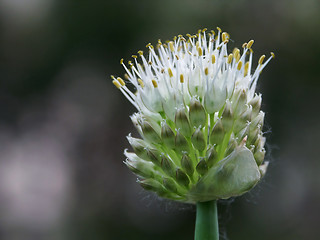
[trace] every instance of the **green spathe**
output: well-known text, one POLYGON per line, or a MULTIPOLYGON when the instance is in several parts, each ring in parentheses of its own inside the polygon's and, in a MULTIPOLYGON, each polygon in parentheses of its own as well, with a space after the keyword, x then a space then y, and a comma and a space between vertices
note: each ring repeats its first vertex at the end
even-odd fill
POLYGON ((199 202, 208 201, 216 199, 226 199, 233 196, 238 196, 243 194, 248 191, 260 180, 261 176, 260 172, 252 153, 246 146, 238 146, 234 152, 227 157, 223 159, 210 169, 190 191, 188 195, 189 202, 199 202))

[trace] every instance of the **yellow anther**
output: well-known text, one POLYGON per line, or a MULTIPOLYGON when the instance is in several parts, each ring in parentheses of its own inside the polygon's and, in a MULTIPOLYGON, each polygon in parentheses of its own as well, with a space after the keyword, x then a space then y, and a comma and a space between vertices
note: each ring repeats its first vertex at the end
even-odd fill
POLYGON ((139 50, 138 53, 141 57, 143 55, 143 51, 141 50, 139 50))
POLYGON ((270 52, 270 53, 273 58, 275 58, 275 56, 274 52, 270 52))
POLYGON ((197 50, 198 48, 198 52, 199 56, 202 56, 203 52, 202 53, 202 48, 198 47, 197 50))
POLYGON ((163 44, 164 49, 165 48, 168 48, 167 44, 163 44))
POLYGON ((252 46, 254 42, 254 40, 250 40, 247 45, 247 48, 250 49, 251 49, 252 46))
POLYGON ((191 34, 187 33, 186 36, 190 38, 192 37, 191 34))
POLYGON ((158 86, 157 82, 156 82, 153 78, 152 83, 154 87, 155 88, 159 87, 158 86))
POLYGON ((198 31, 198 33, 199 35, 202 31, 200 28, 198 31))
POLYGON ((242 66, 242 61, 240 61, 237 66, 237 70, 240 70, 242 66))
POLYGON ((229 63, 231 63, 233 58, 233 54, 229 54, 227 61, 227 63, 231 64, 229 63))
POLYGON ((225 32, 223 32, 222 35, 222 41, 224 42, 228 40, 229 40, 229 34, 225 32))
POLYGON ((204 69, 205 75, 208 75, 209 71, 208 73, 208 67, 207 67, 204 69))
POLYGON ((179 38, 183 38, 183 35, 179 34, 178 37, 179 38))
POLYGON ((216 60, 215 55, 213 55, 212 54, 211 59, 212 64, 214 64, 216 60))
POLYGON ((137 55, 131 55, 133 56, 131 57, 136 59, 137 57, 137 55))
POLYGON ((170 51, 173 52, 174 52, 174 42, 172 41, 169 42, 170 51))
POLYGON ((162 73, 166 72, 165 71, 162 67, 161 72, 162 73))
POLYGON ((123 57, 120 61, 121 66, 122 65, 124 60, 123 57))
POLYGON ((184 83, 184 75, 182 74, 180 74, 180 82, 183 83, 184 83))
POLYGON ((162 44, 161 39, 158 39, 158 43, 161 45, 162 44))
POLYGON ((206 30, 207 32, 207 28, 203 28, 205 29, 202 29, 203 34, 206 30))
POLYGON ((261 66, 265 58, 265 55, 262 55, 259 59, 258 63, 259 63, 261 66))
POLYGON ((236 47, 233 51, 234 58, 235 58, 237 62, 239 61, 240 57, 240 50, 237 48, 236 47))
POLYGON ((230 41, 228 39, 223 42, 225 44, 226 44, 230 41))
POLYGON ((170 77, 173 77, 173 74, 171 68, 168 68, 168 73, 170 77))
POLYGON ((246 48, 247 44, 248 43, 243 43, 242 48, 246 48))
POLYGON ((144 83, 143 83, 142 79, 138 78, 137 80, 139 84, 142 88, 144 87, 144 83))
POLYGON ((220 27, 217 27, 217 29, 219 32, 223 32, 222 31, 220 27))
POLYGON ((113 80, 112 82, 119 90, 121 87, 121 86, 117 80, 113 80))
POLYGON ((150 61, 147 63, 150 65, 152 65, 152 62, 150 61))
POLYGON ((211 30, 211 32, 214 36, 215 35, 215 31, 213 30, 211 30))
POLYGON ((249 67, 249 62, 246 62, 244 66, 244 76, 247 76, 249 67))
POLYGON ((114 75, 110 75, 111 78, 114 79, 115 79, 114 75))
POLYGON ((150 45, 150 48, 153 49, 154 49, 153 45, 150 45))
POLYGON ((199 46, 199 41, 196 41, 196 47, 198 50, 199 46))
POLYGON ((125 83, 122 78, 118 77, 117 79, 119 83, 123 86, 125 86, 125 83))
POLYGON ((127 80, 129 80, 129 76, 126 72, 124 75, 124 78, 127 80))
POLYGON ((179 53, 181 51, 182 47, 181 45, 180 45, 177 50, 179 53))
POLYGON ((151 45, 151 43, 148 43, 146 46, 146 48, 149 48, 151 45))
POLYGON ((179 60, 179 59, 178 55, 175 55, 176 59, 179 60))
POLYGON ((253 53, 254 51, 253 52, 252 48, 249 49, 250 53, 253 53))
POLYGON ((177 38, 177 36, 174 36, 173 39, 175 42, 177 38))
POLYGON ((131 65, 132 65, 132 61, 128 61, 128 64, 131 65))

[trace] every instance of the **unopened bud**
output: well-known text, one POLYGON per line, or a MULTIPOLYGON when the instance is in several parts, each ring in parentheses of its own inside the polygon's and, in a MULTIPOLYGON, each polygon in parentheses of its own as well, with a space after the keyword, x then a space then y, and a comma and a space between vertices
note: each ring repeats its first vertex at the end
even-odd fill
POLYGON ((222 124, 221 119, 218 119, 213 128, 210 135, 210 142, 212 145, 217 144, 221 144, 224 138, 225 134, 225 132, 222 124))
POLYGON ((184 171, 191 177, 193 175, 194 171, 194 169, 193 164, 191 159, 187 154, 186 152, 185 155, 184 153, 181 159, 181 166, 184 171))
POLYGON ((184 108, 180 108, 176 110, 175 119, 175 123, 177 128, 179 128, 181 132, 184 136, 189 137, 191 134, 191 128, 189 122, 189 121, 185 112, 184 108))
POLYGON ((208 171, 208 167, 206 162, 205 159, 201 159, 197 165, 196 168, 197 172, 201 175, 203 175, 208 171))
POLYGON ((170 159, 163 155, 162 158, 161 163, 161 167, 165 173, 166 173, 170 176, 173 176, 174 174, 174 170, 175 168, 173 163, 170 159))
POLYGON ((236 139, 232 138, 231 138, 228 144, 228 146, 225 153, 225 156, 227 156, 233 152, 234 150, 238 145, 236 139))
POLYGON ((265 162, 265 163, 259 166, 259 170, 261 175, 261 178, 265 176, 269 163, 270 162, 265 162))
POLYGON ((247 137, 250 133, 250 123, 248 122, 246 126, 241 130, 237 133, 236 134, 236 135, 241 141, 246 135, 247 137))
POLYGON ((162 122, 161 125, 161 137, 163 141, 168 147, 173 149, 175 145, 175 135, 173 131, 170 127, 166 122, 162 122))
POLYGON ((261 94, 257 95, 256 93, 255 96, 250 100, 248 104, 252 106, 252 118, 256 117, 258 114, 260 110, 261 106, 262 99, 261 94))
POLYGON ((231 107, 230 101, 227 100, 225 106, 225 107, 222 114, 222 124, 225 130, 225 131, 229 131, 231 128, 233 124, 234 118, 233 120, 233 115, 231 107))
POLYGON ((207 164, 210 169, 217 161, 218 159, 218 154, 215 148, 215 146, 211 146, 208 150, 206 154, 207 160, 207 164))
POLYGON ((191 126, 194 127, 205 126, 206 122, 206 118, 207 116, 206 112, 204 108, 198 99, 194 98, 192 98, 190 103, 189 116, 191 126))
POLYGON ((146 148, 147 155, 149 160, 156 165, 159 166, 161 165, 161 159, 160 154, 161 154, 158 150, 154 149, 146 148))
POLYGON ((159 193, 160 191, 160 193, 165 192, 165 189, 162 184, 155 180, 151 178, 147 178, 149 179, 142 180, 138 180, 138 182, 145 190, 152 191, 159 193))
POLYGON ((246 104, 246 109, 237 119, 234 124, 234 129, 233 127, 234 132, 238 132, 242 129, 247 125, 247 122, 250 122, 252 113, 252 107, 247 105, 246 104))
POLYGON ((158 134, 148 122, 144 120, 141 120, 140 123, 141 128, 143 133, 143 137, 152 143, 160 143, 161 141, 161 139, 159 135, 158 134))
POLYGON ((257 150, 263 148, 265 144, 266 138, 264 137, 260 134, 259 133, 255 142, 254 141, 255 149, 257 150))
POLYGON ((143 159, 145 159, 147 156, 146 149, 145 149, 147 146, 146 142, 141 139, 135 138, 134 138, 129 135, 127 138, 129 143, 132 147, 137 156, 138 156, 143 159))
POLYGON ((246 109, 247 96, 246 91, 245 89, 238 89, 239 93, 238 94, 237 99, 235 99, 236 102, 232 104, 233 106, 233 110, 234 116, 238 116, 242 114, 246 109))
POLYGON ((193 134, 191 138, 192 143, 195 148, 200 151, 200 152, 204 150, 206 146, 206 143, 203 132, 200 128, 197 128, 193 134))
POLYGON ((176 173, 176 179, 179 184, 183 186, 188 187, 190 182, 189 178, 188 177, 185 172, 184 172, 179 168, 177 168, 176 173))
POLYGON ((257 150, 254 155, 254 157, 258 166, 260 166, 262 163, 265 157, 265 154, 266 152, 264 148, 257 150))
POLYGON ((145 178, 154 177, 154 164, 150 162, 144 160, 140 158, 134 153, 127 152, 125 149, 124 153, 127 158, 124 162, 130 170, 131 170, 139 176, 145 178))
POLYGON ((261 130, 263 126, 265 113, 262 111, 260 111, 258 115, 253 119, 252 120, 251 125, 251 129, 252 129, 258 126, 259 124, 260 126, 261 130))
POLYGON ((187 141, 185 137, 180 133, 179 129, 178 128, 177 133, 175 139, 175 146, 176 150, 181 151, 179 152, 184 151, 189 151, 189 146, 187 141))
POLYGON ((170 191, 171 192, 176 193, 177 191, 177 187, 175 181, 171 178, 163 178, 163 183, 164 187, 170 191))

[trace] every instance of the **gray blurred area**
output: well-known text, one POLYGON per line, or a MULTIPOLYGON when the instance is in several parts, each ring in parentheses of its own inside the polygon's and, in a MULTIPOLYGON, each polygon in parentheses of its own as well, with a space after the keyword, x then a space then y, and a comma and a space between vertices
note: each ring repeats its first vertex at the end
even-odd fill
POLYGON ((121 76, 124 72, 118 61, 123 57, 126 61, 149 42, 156 44, 158 39, 167 40, 178 34, 194 33, 200 28, 214 29, 218 26, 231 34, 230 50, 254 38, 255 62, 262 55, 274 51, 276 56, 260 76, 258 89, 263 95, 263 109, 266 113, 266 131, 268 147, 269 170, 262 183, 249 193, 239 198, 219 202, 221 239, 239 240, 243 239, 276 240, 317 240, 320 234, 320 162, 319 155, 320 115, 319 111, 320 97, 320 0, 227 0, 166 0, 158 1, 136 0, 0 0, 0 240, 58 240, 62 239, 123 240, 162 240, 193 239, 195 212, 194 206, 164 200, 142 190, 136 182, 136 178, 124 165, 123 149, 129 147, 125 136, 135 130, 128 117, 136 110, 112 84, 109 76, 113 74, 121 76))

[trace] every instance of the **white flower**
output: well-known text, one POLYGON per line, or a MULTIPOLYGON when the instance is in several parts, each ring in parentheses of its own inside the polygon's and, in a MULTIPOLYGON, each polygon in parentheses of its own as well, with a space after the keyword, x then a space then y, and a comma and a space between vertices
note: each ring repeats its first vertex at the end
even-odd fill
POLYGON ((148 58, 144 56, 142 51, 138 51, 141 61, 134 55, 134 63, 129 62, 129 69, 124 63, 122 58, 121 63, 126 71, 127 85, 121 77, 116 78, 112 76, 114 84, 138 110, 131 118, 142 138, 137 140, 129 135, 128 139, 133 148, 135 153, 124 152, 128 159, 125 163, 141 178, 140 182, 143 187, 156 192, 161 196, 173 199, 189 202, 203 201, 240 195, 252 188, 260 180, 262 171, 266 171, 265 165, 261 165, 265 154, 264 145, 265 139, 261 130, 265 113, 260 111, 261 101, 261 95, 255 94, 257 82, 261 72, 274 55, 273 53, 264 63, 265 55, 261 56, 256 69, 252 72, 252 40, 242 45, 243 51, 236 48, 228 55, 227 46, 229 39, 229 34, 218 29, 217 35, 213 31, 207 35, 205 29, 192 36, 187 33, 187 39, 180 35, 167 43, 163 45, 159 39, 156 51, 151 44, 146 45, 149 50, 148 58))

